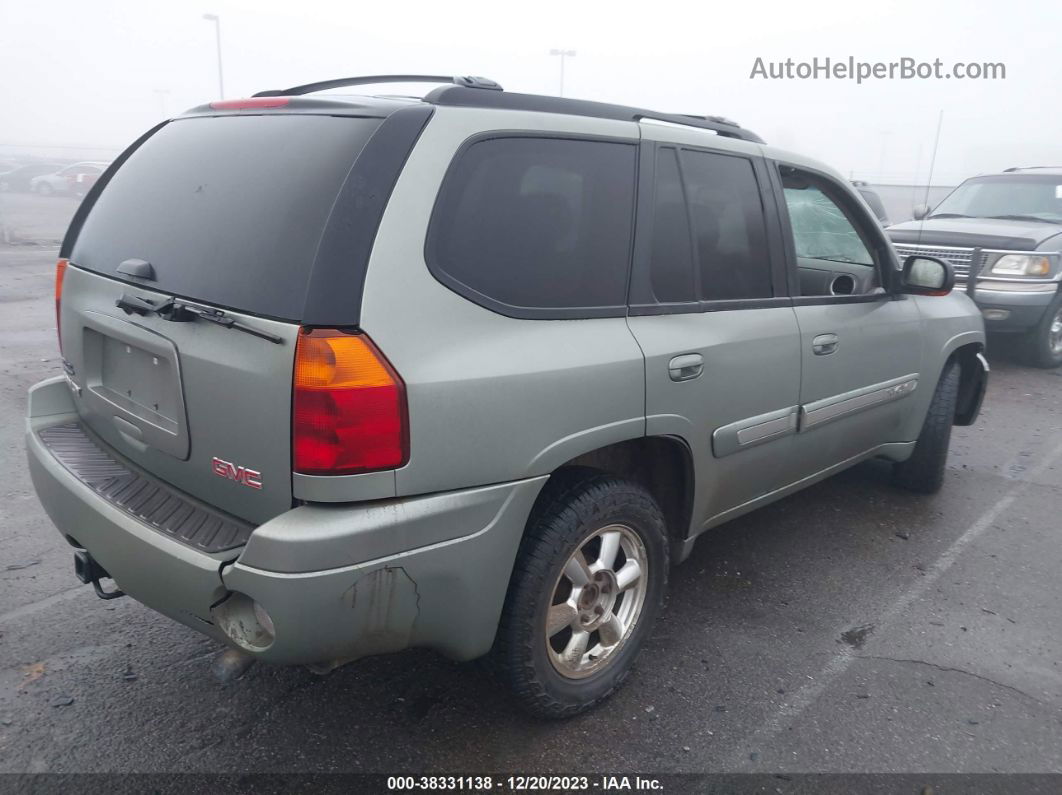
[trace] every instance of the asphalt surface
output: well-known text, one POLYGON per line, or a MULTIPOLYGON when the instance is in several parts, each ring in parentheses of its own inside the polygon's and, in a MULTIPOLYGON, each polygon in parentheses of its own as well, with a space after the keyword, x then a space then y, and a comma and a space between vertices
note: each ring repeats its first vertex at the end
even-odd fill
POLYGON ((977 426, 955 429, 945 487, 937 497, 913 496, 890 486, 887 466, 873 461, 718 529, 700 540, 692 557, 672 574, 668 606, 625 688, 593 712, 561 724, 531 720, 476 664, 455 664, 423 650, 364 660, 320 678, 304 670, 255 666, 240 680, 223 686, 209 675, 216 644, 128 599, 103 603, 73 577, 71 553, 37 503, 24 462, 22 418, 28 386, 59 371, 52 296, 55 247, 0 246, 0 772, 163 771, 244 772, 656 772, 1062 772, 1062 371, 1027 370, 993 347, 991 387, 977 426))

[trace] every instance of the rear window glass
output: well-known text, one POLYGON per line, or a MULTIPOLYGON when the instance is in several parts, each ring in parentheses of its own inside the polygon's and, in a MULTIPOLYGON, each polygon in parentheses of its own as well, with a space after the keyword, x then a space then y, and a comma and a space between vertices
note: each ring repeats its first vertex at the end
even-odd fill
POLYGON ((592 316, 625 311, 635 178, 635 146, 627 144, 565 139, 515 137, 490 139, 473 144, 458 160, 440 192, 429 235, 428 258, 436 275, 457 291, 495 310, 525 316, 592 316))
POLYGON ((235 309, 286 320, 300 320, 308 281, 320 237, 345 176, 381 120, 293 114, 182 119, 166 125, 136 150, 115 174, 90 211, 69 257, 74 264, 115 278, 118 265, 131 257, 151 262, 157 276, 152 289, 235 309))

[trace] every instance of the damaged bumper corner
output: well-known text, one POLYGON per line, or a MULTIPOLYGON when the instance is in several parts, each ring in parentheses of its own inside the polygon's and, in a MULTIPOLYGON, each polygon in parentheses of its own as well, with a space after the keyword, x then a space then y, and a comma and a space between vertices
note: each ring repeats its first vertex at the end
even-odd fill
POLYGON ((494 486, 390 502, 370 507, 305 506, 257 529, 239 559, 221 571, 225 588, 238 597, 233 610, 233 596, 214 608, 215 622, 241 647, 262 660, 283 664, 312 664, 325 669, 353 659, 415 647, 430 647, 453 659, 468 660, 485 654, 492 645, 524 524, 545 477, 494 486), (359 549, 375 549, 423 540, 427 531, 430 542, 353 565, 307 571, 292 570, 325 554, 336 560, 356 558, 359 549), (259 631, 264 616, 268 616, 269 629, 264 638, 259 631), (289 571, 264 569, 263 564, 289 571))

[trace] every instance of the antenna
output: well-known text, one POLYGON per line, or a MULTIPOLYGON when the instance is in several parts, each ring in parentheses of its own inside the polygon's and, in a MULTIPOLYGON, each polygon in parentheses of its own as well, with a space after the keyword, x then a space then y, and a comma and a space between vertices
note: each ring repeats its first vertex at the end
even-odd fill
POLYGON ((943 110, 941 109, 939 113, 934 145, 931 157, 924 199, 924 204, 929 205, 929 192, 931 187, 941 132, 943 117, 943 110))

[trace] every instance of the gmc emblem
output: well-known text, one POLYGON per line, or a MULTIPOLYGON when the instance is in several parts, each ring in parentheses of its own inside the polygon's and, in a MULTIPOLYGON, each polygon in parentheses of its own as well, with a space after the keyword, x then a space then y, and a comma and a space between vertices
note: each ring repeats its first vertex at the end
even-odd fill
POLYGON ((261 472, 233 464, 217 457, 212 457, 212 466, 213 474, 237 482, 254 489, 262 489, 261 472))

